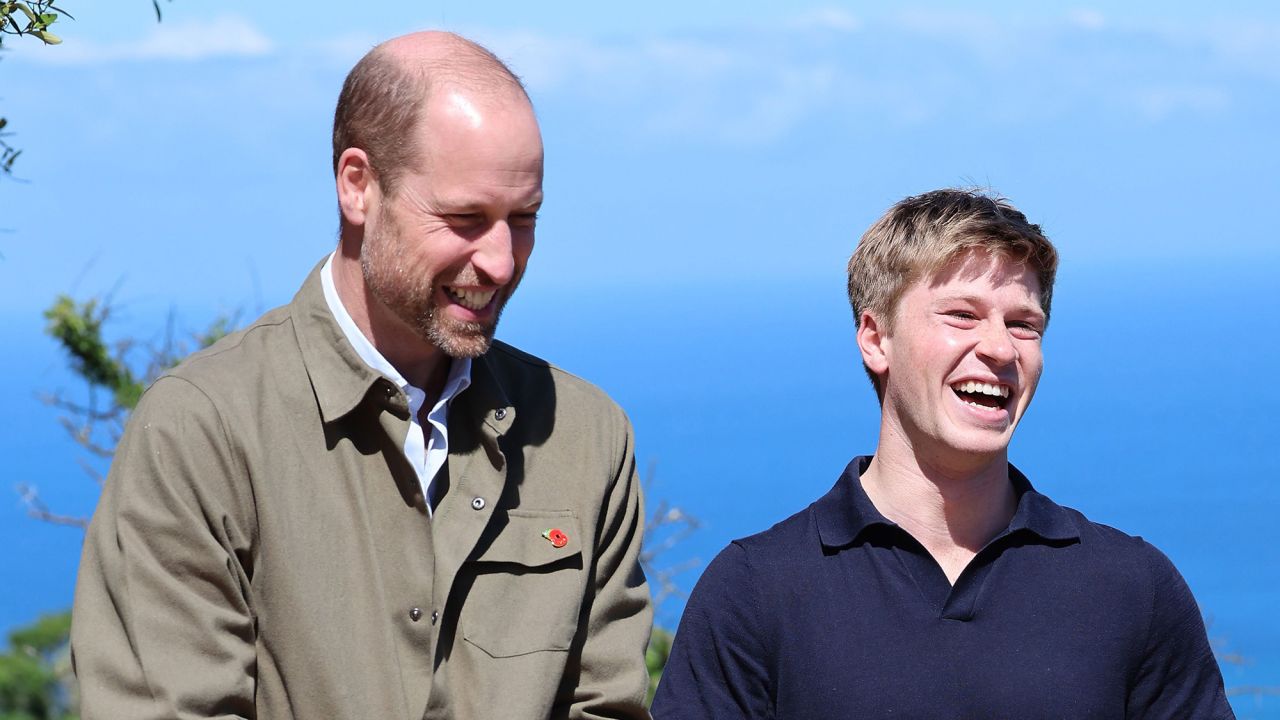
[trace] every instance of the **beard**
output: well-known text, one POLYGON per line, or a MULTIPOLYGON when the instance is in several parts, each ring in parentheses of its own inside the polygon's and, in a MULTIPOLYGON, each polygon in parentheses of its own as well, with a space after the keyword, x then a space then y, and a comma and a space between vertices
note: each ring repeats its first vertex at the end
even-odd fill
MULTIPOLYGON (((400 228, 384 207, 379 212, 378 230, 362 243, 360 261, 365 284, 374 298, 423 339, 453 358, 475 358, 488 351, 502 310, 516 283, 499 290, 495 300, 496 304, 492 319, 486 322, 461 321, 447 316, 436 302, 437 276, 414 273, 401 260, 411 255, 400 228)), ((475 274, 474 268, 464 268, 457 277, 465 282, 467 273, 475 274)))

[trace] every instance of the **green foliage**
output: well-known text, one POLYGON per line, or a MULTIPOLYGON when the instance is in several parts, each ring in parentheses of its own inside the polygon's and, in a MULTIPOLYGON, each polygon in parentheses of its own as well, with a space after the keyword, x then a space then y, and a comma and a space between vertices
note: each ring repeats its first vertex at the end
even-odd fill
POLYGON ((43 616, 31 625, 15 630, 9 637, 9 651, 0 657, 0 720, 75 720, 77 716, 74 711, 76 700, 69 659, 70 613, 65 612, 43 616))
POLYGON ((61 39, 47 29, 56 22, 61 15, 71 17, 66 11, 59 8, 50 0, 0 0, 0 33, 19 36, 26 35, 36 37, 48 45, 61 44, 61 39))
POLYGON ((645 658, 649 679, 646 701, 646 705, 651 705, 665 666, 669 658, 674 638, 673 633, 656 626, 652 631, 645 658))
MULTIPOLYGON (((190 342, 175 342, 172 337, 172 318, 166 339, 160 344, 126 340, 109 345, 104 335, 104 327, 110 315, 110 303, 96 299, 80 302, 61 294, 44 314, 47 321, 46 330, 66 351, 71 368, 88 385, 88 403, 71 401, 60 395, 46 396, 46 402, 67 412, 59 420, 75 442, 100 462, 110 459, 130 414, 140 400, 145 388, 159 375, 176 364, 192 350, 207 347, 235 328, 235 316, 220 315, 204 331, 193 335, 190 342), (133 361, 135 349, 142 351, 146 362, 133 361)), ((85 528, 89 518, 60 513, 44 504, 35 485, 20 482, 16 487, 30 517, 50 523, 85 528)), ((101 484, 102 476, 93 464, 82 459, 83 468, 101 484)))
MULTIPOLYGON (((48 30, 61 16, 72 17, 69 13, 54 5, 53 0, 0 0, 0 50, 3 50, 3 35, 28 36, 36 38, 48 45, 54 45, 62 42, 60 38, 48 30)), ((0 116, 0 175, 11 175, 13 165, 22 151, 8 144, 3 138, 8 135, 4 130, 8 123, 6 118, 0 116)))
POLYGON ((72 368, 92 386, 105 388, 113 394, 115 404, 126 410, 136 406, 144 387, 124 363, 122 347, 112 354, 102 336, 102 326, 109 314, 107 306, 101 305, 94 298, 79 304, 67 295, 59 295, 54 304, 43 314, 48 323, 46 331, 57 339, 70 356, 72 368))
POLYGON ((2 139, 9 134, 4 132, 8 122, 6 118, 0 117, 0 174, 11 174, 13 164, 22 151, 9 145, 2 139))

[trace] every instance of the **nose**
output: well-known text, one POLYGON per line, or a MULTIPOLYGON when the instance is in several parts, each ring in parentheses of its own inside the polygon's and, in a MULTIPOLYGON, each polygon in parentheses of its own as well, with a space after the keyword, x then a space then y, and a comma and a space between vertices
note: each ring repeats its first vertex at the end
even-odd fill
POLYGON ((976 352, 979 356, 996 366, 1003 366, 1013 363, 1017 358, 1017 352, 1008 329, 1001 323, 987 321, 983 325, 976 352))
POLYGON ((512 233, 509 225, 505 222, 496 222, 491 225, 482 237, 476 240, 477 245, 472 258, 472 264, 481 275, 483 280, 498 285, 505 285, 511 281, 515 272, 515 262, 512 233))

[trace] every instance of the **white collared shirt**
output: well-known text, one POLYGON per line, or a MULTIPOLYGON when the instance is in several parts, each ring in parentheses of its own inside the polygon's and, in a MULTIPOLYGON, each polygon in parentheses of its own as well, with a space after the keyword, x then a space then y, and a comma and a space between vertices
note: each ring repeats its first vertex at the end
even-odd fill
POLYGON ((376 371, 384 375, 405 393, 409 402, 410 426, 403 450, 406 458, 417 474, 429 514, 432 510, 431 485, 448 457, 448 410, 451 400, 471 385, 471 358, 453 358, 445 384, 440 396, 427 415, 427 421, 431 427, 429 438, 424 431, 419 415, 427 397, 425 391, 409 384, 396 368, 379 352, 356 325, 339 298, 333 278, 331 254, 321 271, 321 280, 326 301, 331 312, 345 336, 363 361, 376 371))

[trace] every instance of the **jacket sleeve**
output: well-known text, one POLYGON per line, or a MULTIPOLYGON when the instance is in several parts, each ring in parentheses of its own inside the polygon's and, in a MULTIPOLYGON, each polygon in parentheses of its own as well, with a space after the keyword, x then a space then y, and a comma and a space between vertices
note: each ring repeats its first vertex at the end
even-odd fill
POLYGON ((101 499, 86 536, 76 590, 71 637, 73 664, 81 689, 82 717, 86 720, 201 718, 253 718, 255 682, 255 627, 248 600, 253 520, 252 499, 242 464, 235 458, 221 417, 207 396, 184 379, 164 376, 147 392, 132 416, 119 446, 101 499))
POLYGON ((583 610, 585 633, 580 633, 577 643, 579 662, 569 668, 565 682, 576 682, 568 717, 575 720, 650 718, 644 704, 648 683, 645 654, 651 630, 653 613, 648 588, 639 560, 645 522, 641 492, 635 466, 632 429, 621 410, 614 407, 612 411, 615 432, 617 465, 602 506, 590 587, 594 591, 583 610))
POLYGON ((1199 609, 1185 581, 1165 555, 1152 546, 1144 543, 1151 575, 1152 594, 1149 629, 1142 659, 1130 687, 1126 716, 1132 720, 1171 720, 1175 719, 1234 720, 1235 716, 1226 699, 1222 676, 1209 642, 1199 609))
POLYGON ((746 550, 738 544, 730 544, 708 567, 696 585, 683 614, 670 657, 657 691, 652 709, 655 720, 763 720, 774 717, 773 684, 768 668, 772 653, 766 645, 769 635, 762 626, 763 609, 759 593, 759 580, 754 577, 746 550))

